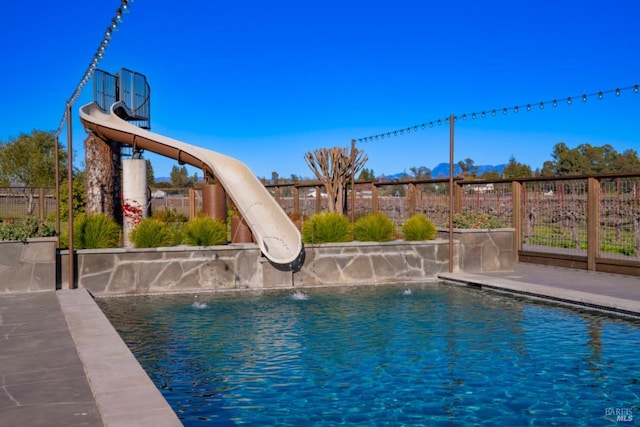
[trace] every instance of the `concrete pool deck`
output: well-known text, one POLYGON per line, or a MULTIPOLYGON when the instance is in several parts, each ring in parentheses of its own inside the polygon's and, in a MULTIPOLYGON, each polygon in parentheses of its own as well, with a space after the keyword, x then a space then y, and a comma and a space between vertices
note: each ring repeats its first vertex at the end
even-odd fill
POLYGON ((516 263, 512 271, 507 272, 459 273, 440 273, 437 278, 449 283, 478 287, 484 289, 517 295, 579 307, 592 309, 630 317, 640 318, 640 277, 628 276, 530 264, 516 263))
POLYGON ((170 427, 183 425, 86 290, 85 289, 0 295, 0 426, 107 426, 111 427, 150 426, 170 427))
MULTIPOLYGON (((157 426, 181 426, 181 422, 86 290, 78 289, 0 295, 0 426, 157 426)), ((640 318, 640 278, 526 264, 516 264, 513 271, 488 273, 442 273, 438 278, 447 282, 596 309, 640 318)))

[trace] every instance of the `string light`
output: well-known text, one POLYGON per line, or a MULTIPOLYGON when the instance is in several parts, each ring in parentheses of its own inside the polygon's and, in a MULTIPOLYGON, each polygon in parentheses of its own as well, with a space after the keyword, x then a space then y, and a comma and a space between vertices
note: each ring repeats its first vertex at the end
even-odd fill
MULTIPOLYGON (((542 101, 538 103, 540 110, 544 109, 546 104, 550 104, 555 108, 558 104, 558 99, 566 99, 567 105, 572 105, 574 97, 581 99, 583 103, 587 102, 588 97, 595 96, 601 101, 606 93, 615 93, 616 97, 620 96, 622 92, 631 90, 635 94, 640 93, 640 86, 636 83, 635 85, 621 88, 619 87, 614 89, 572 96, 555 98, 548 101, 542 101)), ((469 115, 473 121, 478 114, 482 118, 486 118, 487 111, 491 112, 492 117, 496 115, 498 109, 486 109, 478 113, 474 112, 461 114, 460 116, 456 115, 453 116, 454 123, 460 117, 465 121, 469 115)), ((503 115, 507 115, 509 110, 513 110, 514 114, 519 112, 520 108, 524 108, 528 111, 532 111, 532 103, 517 105, 511 108, 505 107, 501 108, 503 115)), ((403 129, 386 132, 387 137, 391 137, 391 132, 396 136, 399 131, 402 135, 405 129, 408 134, 411 130, 411 126, 403 129)), ((355 139, 360 142, 372 141, 372 137, 355 139)), ((434 128, 434 121, 428 121, 429 128, 434 128)), ((438 125, 442 125, 442 119, 434 120, 438 125)), ((414 131, 418 131, 418 125, 412 126, 414 131)), ((421 129, 425 129, 425 122, 420 125, 421 129)), ((449 124, 449 115, 444 121, 449 124)), ((384 136, 384 133, 378 135, 384 136)))
MULTIPOLYGON (((130 4, 134 0, 121 0, 120 7, 116 10, 115 15, 110 21, 110 25, 106 30, 102 40, 89 65, 66 104, 65 107, 73 104, 79 98, 84 87, 92 77, 99 63, 103 58, 112 37, 113 33, 117 31, 119 25, 122 23, 123 15, 129 13, 130 9, 130 4)), ((61 119, 57 129, 54 133, 54 138, 58 138, 65 124, 70 119, 67 115, 67 107, 61 119)))

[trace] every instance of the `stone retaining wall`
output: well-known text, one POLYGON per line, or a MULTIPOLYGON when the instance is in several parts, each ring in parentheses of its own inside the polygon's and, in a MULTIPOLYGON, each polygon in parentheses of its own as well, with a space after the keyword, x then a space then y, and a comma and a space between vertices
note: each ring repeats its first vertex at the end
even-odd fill
MULTIPOLYGON (((187 246, 151 249, 76 250, 75 272, 76 286, 86 289, 95 294, 114 294, 228 290, 363 284, 385 284, 435 281, 438 274, 449 270, 449 256, 448 233, 440 230, 440 239, 423 242, 408 242, 400 240, 383 243, 355 242, 314 245, 306 245, 306 261, 301 271, 294 274, 276 269, 263 257, 255 244, 238 244, 210 247, 191 247, 187 246)), ((56 239, 34 239, 25 244, 18 242, 4 242, 0 244, 0 292, 25 292, 68 288, 68 251, 59 251, 56 258, 56 239), (35 245, 41 241, 47 246, 35 245)), ((512 271, 515 258, 512 229, 494 230, 455 230, 453 250, 453 272, 512 271)))
MULTIPOLYGON (((302 270, 294 274, 278 270, 262 257, 258 246, 253 244, 231 245, 202 248, 184 247, 145 249, 77 250, 76 277, 78 287, 85 288, 94 294, 109 294, 229 290, 360 284, 385 284, 435 281, 438 273, 448 271, 448 242, 443 239, 420 243, 400 241, 381 243, 364 243, 358 242, 327 244, 306 246, 306 259, 302 270)), ((60 260, 62 287, 66 289, 68 280, 68 254, 63 250, 60 260)))
MULTIPOLYGON (((489 229, 453 229, 453 239, 459 243, 460 250, 457 271, 470 272, 512 271, 516 258, 516 253, 513 228, 489 229)), ((448 230, 438 229, 437 238, 448 239, 448 230)))
POLYGON ((0 293, 32 292, 37 291, 56 290, 56 254, 57 238, 33 238, 24 243, 17 241, 0 241, 0 293))

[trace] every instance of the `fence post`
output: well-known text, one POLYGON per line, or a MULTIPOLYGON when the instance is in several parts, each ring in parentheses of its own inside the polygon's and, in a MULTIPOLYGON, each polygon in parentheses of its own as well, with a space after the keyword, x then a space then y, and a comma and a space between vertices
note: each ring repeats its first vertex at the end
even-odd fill
POLYGON ((316 214, 320 213, 322 209, 321 204, 321 187, 316 185, 315 190, 315 212, 316 214))
POLYGON ((518 263, 518 254, 522 247, 522 183, 517 181, 512 181, 512 225, 514 228, 514 251, 515 257, 514 261, 518 263))
POLYGON ((293 211, 294 215, 300 215, 299 191, 299 187, 294 185, 293 190, 293 211))
POLYGON ((191 188, 189 188, 189 193, 188 191, 189 199, 189 218, 190 220, 195 218, 196 216, 196 204, 195 189, 191 188))
POLYGON ((596 269, 596 259, 599 255, 600 249, 600 184, 598 179, 593 177, 588 177, 588 184, 587 209, 587 269, 594 272, 596 269))
POLYGON ((379 197, 378 187, 373 183, 372 184, 372 212, 376 214, 379 210, 379 201, 378 197, 379 197))
POLYGON ((45 222, 45 194, 44 187, 39 187, 39 217, 41 222, 45 222))
POLYGON ((461 212, 463 203, 462 202, 463 196, 463 190, 462 186, 459 182, 455 182, 454 185, 454 214, 457 213, 461 212))
POLYGON ((409 183, 408 187, 409 207, 409 217, 415 215, 416 209, 416 187, 414 183, 409 183))

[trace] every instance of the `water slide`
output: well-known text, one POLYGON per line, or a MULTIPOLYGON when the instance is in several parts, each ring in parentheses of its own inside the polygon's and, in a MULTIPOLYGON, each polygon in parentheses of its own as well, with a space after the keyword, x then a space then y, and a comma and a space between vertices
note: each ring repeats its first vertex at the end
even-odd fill
POLYGON ((181 142, 140 128, 127 122, 124 118, 131 116, 124 103, 118 102, 112 105, 110 113, 105 113, 95 102, 80 107, 80 118, 85 128, 102 138, 131 146, 136 150, 143 149, 174 159, 181 163, 186 163, 201 169, 207 174, 215 177, 235 204, 251 230, 254 238, 264 255, 277 269, 298 271, 304 262, 304 248, 299 231, 280 206, 253 173, 244 163, 225 155, 181 142))

